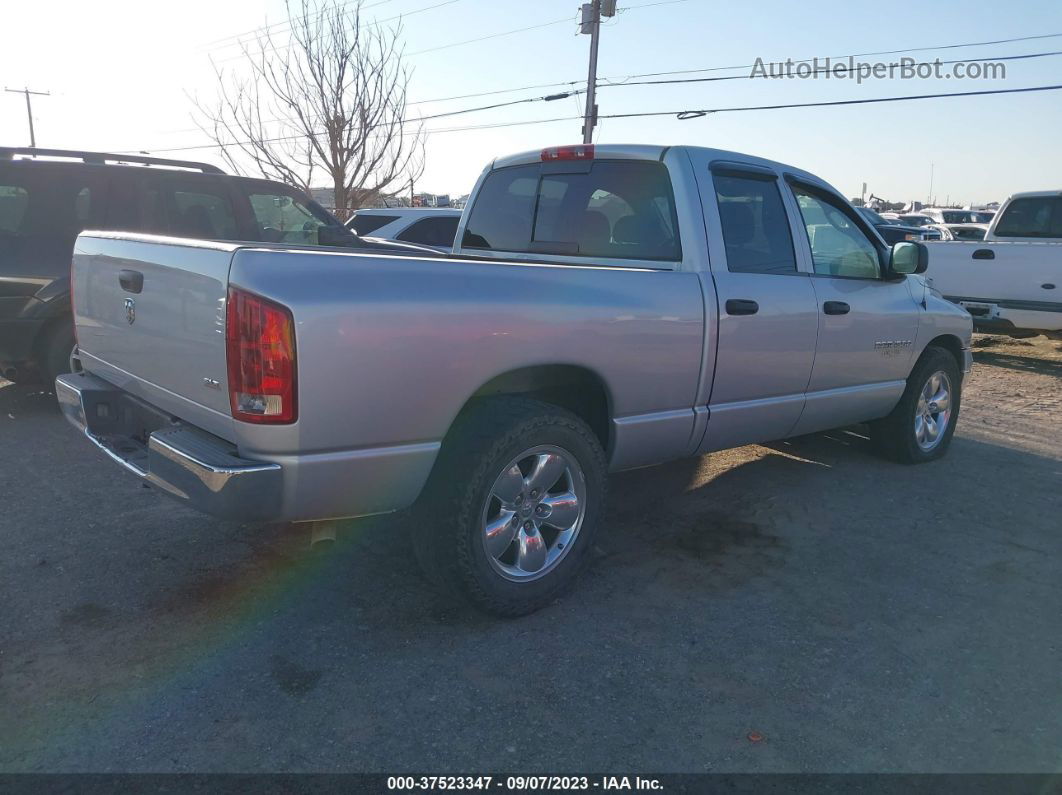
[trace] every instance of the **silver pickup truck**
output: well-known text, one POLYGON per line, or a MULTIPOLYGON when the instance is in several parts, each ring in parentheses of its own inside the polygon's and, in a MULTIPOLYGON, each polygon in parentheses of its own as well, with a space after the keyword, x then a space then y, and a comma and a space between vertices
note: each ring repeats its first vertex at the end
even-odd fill
POLYGON ((415 552, 430 574, 486 610, 505 615, 524 614, 552 600, 584 564, 605 510, 606 473, 866 421, 880 450, 902 462, 919 463, 943 456, 956 426, 963 374, 970 368, 971 316, 925 287, 926 247, 901 241, 890 249, 834 189, 808 172, 761 159, 704 147, 571 146, 495 159, 481 175, 460 225, 453 255, 433 258, 86 232, 77 241, 71 276, 82 372, 58 378, 56 391, 66 416, 113 459, 146 482, 209 514, 238 520, 318 521, 413 509, 415 552))

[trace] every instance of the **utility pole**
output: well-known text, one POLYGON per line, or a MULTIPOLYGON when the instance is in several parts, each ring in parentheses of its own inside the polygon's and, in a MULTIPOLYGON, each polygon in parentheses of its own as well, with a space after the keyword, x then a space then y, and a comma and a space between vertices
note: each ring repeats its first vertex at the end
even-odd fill
POLYGON ((35 133, 33 123, 31 102, 30 95, 46 96, 50 96, 50 92, 33 91, 27 88, 19 89, 4 88, 5 92, 12 93, 19 93, 24 94, 26 105, 30 136, 30 146, 36 148, 35 133))
POLYGON ((601 18, 614 16, 616 12, 616 0, 592 0, 581 5, 581 22, 580 33, 589 34, 591 38, 584 121, 582 132, 584 145, 592 143, 593 137, 593 130, 597 123, 596 84, 601 18))

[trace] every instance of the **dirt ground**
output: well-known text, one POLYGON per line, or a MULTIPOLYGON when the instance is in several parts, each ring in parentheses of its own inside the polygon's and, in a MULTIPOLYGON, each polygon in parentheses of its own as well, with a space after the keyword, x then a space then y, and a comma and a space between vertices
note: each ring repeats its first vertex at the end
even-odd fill
POLYGON ((440 597, 417 573, 402 520, 351 523, 330 556, 306 555, 307 536, 290 528, 216 522, 141 487, 83 441, 59 416, 47 391, 0 383, 0 771, 342 771, 462 773, 512 772, 1061 772, 1062 757, 1062 342, 978 337, 954 445, 944 461, 906 468, 873 457, 858 427, 611 477, 607 522, 591 568, 570 595, 527 619, 496 622, 440 597))

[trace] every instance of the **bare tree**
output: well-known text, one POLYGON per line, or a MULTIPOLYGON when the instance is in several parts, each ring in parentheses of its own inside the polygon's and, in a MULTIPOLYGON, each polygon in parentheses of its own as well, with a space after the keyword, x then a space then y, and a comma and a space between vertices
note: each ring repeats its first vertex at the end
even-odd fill
POLYGON ((275 33, 266 28, 250 43, 242 43, 242 68, 227 71, 214 63, 219 89, 217 101, 208 105, 197 101, 200 127, 218 144, 229 166, 239 173, 242 163, 252 164, 263 176, 287 182, 308 191, 314 179, 325 174, 333 187, 335 208, 341 213, 363 206, 383 195, 397 192, 423 172, 424 133, 405 119, 409 72, 402 63, 401 23, 392 28, 361 22, 361 0, 352 5, 335 0, 300 0, 298 6, 287 1, 287 32, 275 33))

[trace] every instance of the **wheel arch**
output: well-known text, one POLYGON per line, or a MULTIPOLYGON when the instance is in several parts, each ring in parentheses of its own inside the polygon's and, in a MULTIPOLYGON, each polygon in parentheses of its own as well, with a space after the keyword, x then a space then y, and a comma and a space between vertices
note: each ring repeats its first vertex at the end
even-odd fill
POLYGON ((919 358, 923 355, 931 348, 943 349, 952 355, 955 360, 961 374, 963 367, 963 345, 961 340, 956 336, 952 334, 941 334, 932 339, 923 350, 919 358))
POLYGON ((477 401, 484 398, 510 395, 528 397, 558 406, 572 412, 588 424, 606 452, 612 449, 612 397, 606 381, 596 372, 582 365, 562 364, 549 364, 519 367, 496 375, 478 387, 462 406, 457 416, 463 414, 477 401))

